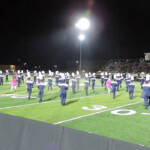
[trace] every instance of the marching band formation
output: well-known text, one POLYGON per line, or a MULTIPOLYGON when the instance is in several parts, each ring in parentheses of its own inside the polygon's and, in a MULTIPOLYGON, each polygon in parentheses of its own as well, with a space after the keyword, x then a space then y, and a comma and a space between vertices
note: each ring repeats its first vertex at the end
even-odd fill
MULTIPOLYGON (((26 80, 26 84, 28 95, 28 100, 30 100, 31 95, 33 86, 36 85, 38 89, 39 103, 41 103, 44 92, 45 87, 47 86, 49 91, 50 88, 52 91, 53 82, 52 78, 55 77, 55 85, 59 87, 60 91, 59 95, 61 100, 61 105, 64 106, 65 104, 67 94, 66 90, 67 91, 70 85, 72 89, 72 93, 75 94, 76 92, 76 87, 78 91, 80 87, 80 86, 84 86, 85 94, 87 97, 88 93, 88 88, 91 87, 94 93, 95 86, 95 82, 96 80, 100 80, 101 84, 100 86, 105 88, 105 92, 107 90, 110 95, 112 91, 113 99, 115 99, 116 91, 120 91, 120 88, 122 88, 122 81, 124 80, 126 84, 126 90, 129 94, 130 99, 133 100, 134 96, 134 91, 135 87, 134 80, 134 76, 128 73, 124 74, 120 73, 115 73, 113 74, 105 72, 101 72, 99 78, 96 79, 96 74, 94 73, 85 73, 84 76, 84 83, 80 85, 80 81, 81 77, 79 72, 73 73, 70 75, 68 72, 64 73, 57 71, 54 73, 49 70, 47 76, 49 81, 45 82, 45 78, 46 74, 45 71, 38 71, 40 72, 34 71, 33 74, 33 80, 32 82, 30 70, 29 72, 28 69, 26 73, 24 73, 22 69, 22 71, 19 70, 15 73, 13 73, 12 81, 11 86, 11 91, 15 90, 15 92, 18 86, 19 88, 21 84, 24 83, 24 78, 25 74, 27 76, 26 80), (71 84, 70 82, 71 79, 71 84)), ((142 73, 138 79, 140 80, 141 89, 143 90, 142 95, 141 93, 141 98, 144 99, 145 105, 145 109, 148 109, 148 107, 150 103, 150 85, 149 83, 150 79, 150 75, 142 73)), ((8 79, 9 73, 7 69, 4 74, 0 70, 0 86, 4 85, 3 84, 3 78, 5 75, 5 82, 9 82, 9 77, 8 79)))

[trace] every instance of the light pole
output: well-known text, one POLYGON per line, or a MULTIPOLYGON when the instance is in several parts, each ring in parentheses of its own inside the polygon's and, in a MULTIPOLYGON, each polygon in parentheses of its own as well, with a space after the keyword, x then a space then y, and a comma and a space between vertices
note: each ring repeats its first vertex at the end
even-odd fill
MULTIPOLYGON (((88 19, 86 18, 82 18, 74 25, 81 31, 79 32, 83 31, 82 32, 87 30, 89 28, 90 24, 88 19)), ((81 75, 81 68, 82 62, 81 64, 82 52, 82 42, 85 38, 84 34, 80 34, 78 38, 79 38, 80 42, 80 64, 79 71, 81 75)))
POLYGON ((79 38, 80 42, 80 64, 79 71, 81 75, 81 71, 82 61, 81 63, 82 57, 82 42, 85 38, 86 37, 82 34, 80 34, 78 38, 79 38))

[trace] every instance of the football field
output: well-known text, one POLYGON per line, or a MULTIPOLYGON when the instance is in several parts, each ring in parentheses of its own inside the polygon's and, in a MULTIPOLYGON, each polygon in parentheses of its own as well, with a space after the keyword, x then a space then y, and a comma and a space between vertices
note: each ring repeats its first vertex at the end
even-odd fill
MULTIPOLYGON (((28 101, 27 97, 26 84, 21 84, 21 87, 18 87, 16 93, 15 91, 11 92, 10 87, 11 82, 7 83, 0 87, 0 112, 8 114, 22 117, 30 119, 59 125, 96 134, 133 143, 150 147, 150 109, 146 110, 145 111, 144 102, 140 99, 142 91, 140 88, 140 83, 135 81, 135 86, 134 99, 130 101, 128 92, 126 92, 125 83, 124 81, 121 89, 120 87, 120 91, 116 93, 116 99, 112 99, 112 95, 108 95, 104 87, 100 87, 100 82, 98 79, 96 82, 96 86, 94 92, 89 86, 89 95, 85 96, 84 88, 82 85, 79 90, 76 89, 76 94, 72 94, 72 90, 70 86, 67 92, 67 100, 65 106, 61 106, 60 102, 59 93, 59 87, 54 85, 52 90, 50 90, 46 87, 44 91, 43 102, 39 104, 38 90, 36 85, 34 86, 32 91, 31 100, 28 101)), ((82 79, 81 85, 83 81, 82 79)), ((55 81, 55 79, 52 80, 55 81)))

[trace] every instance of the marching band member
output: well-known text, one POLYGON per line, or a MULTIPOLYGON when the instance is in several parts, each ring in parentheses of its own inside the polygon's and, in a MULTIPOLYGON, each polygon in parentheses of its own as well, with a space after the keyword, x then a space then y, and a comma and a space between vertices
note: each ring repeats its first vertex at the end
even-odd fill
POLYGON ((8 77, 9 73, 7 69, 6 72, 6 80, 4 81, 8 82, 8 77))
POLYGON ((85 79, 84 84, 85 94, 87 97, 88 93, 89 82, 88 79, 88 75, 89 74, 85 73, 85 79))
POLYGON ((130 82, 128 86, 129 90, 129 95, 130 99, 133 99, 134 89, 135 89, 135 85, 131 79, 131 84, 130 82))
POLYGON ((113 99, 115 99, 115 95, 116 91, 117 83, 116 81, 112 81, 111 84, 113 96, 113 99))
POLYGON ((48 80, 48 91, 49 89, 50 87, 52 91, 52 73, 49 69, 48 80))
POLYGON ((75 72, 78 74, 76 74, 77 82, 77 89, 79 89, 80 80, 80 76, 79 71, 75 72))
POLYGON ((28 72, 27 75, 28 76, 27 79, 26 83, 27 87, 28 96, 28 100, 30 100, 30 97, 32 92, 33 82, 31 80, 30 76, 30 72, 28 72))
POLYGON ((146 109, 148 109, 148 104, 149 106, 148 101, 150 98, 150 83, 149 85, 147 81, 142 85, 143 91, 141 97, 142 98, 144 98, 145 108, 146 109))
POLYGON ((104 81, 104 73, 102 71, 101 76, 101 80, 100 78, 101 82, 101 86, 103 87, 104 81))
POLYGON ((74 73, 72 73, 72 93, 75 94, 76 82, 74 73))
POLYGON ((17 73, 17 77, 18 87, 20 87, 21 83, 21 79, 20 70, 18 70, 17 73))
POLYGON ((95 83, 95 79, 96 81, 95 74, 96 73, 93 73, 91 78, 92 84, 92 89, 94 93, 95 83))
POLYGON ((65 82, 65 77, 63 73, 61 78, 63 79, 62 83, 59 83, 58 85, 60 89, 60 94, 59 95, 61 99, 61 105, 64 106, 65 104, 67 94, 66 91, 68 90, 68 86, 65 82))
POLYGON ((44 92, 45 86, 46 84, 42 81, 44 80, 40 79, 40 83, 37 84, 38 90, 39 90, 38 94, 39 98, 39 103, 43 102, 42 101, 42 99, 44 92))

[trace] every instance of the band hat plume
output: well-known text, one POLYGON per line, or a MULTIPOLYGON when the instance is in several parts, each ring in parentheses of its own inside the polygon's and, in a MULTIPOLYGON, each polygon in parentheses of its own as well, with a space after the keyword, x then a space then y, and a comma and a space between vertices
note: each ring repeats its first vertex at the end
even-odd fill
POLYGON ((42 74, 43 73, 39 72, 39 79, 42 80, 43 78, 42 74))

